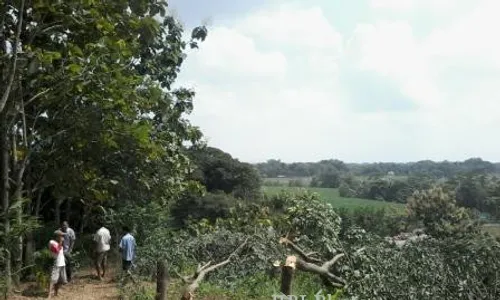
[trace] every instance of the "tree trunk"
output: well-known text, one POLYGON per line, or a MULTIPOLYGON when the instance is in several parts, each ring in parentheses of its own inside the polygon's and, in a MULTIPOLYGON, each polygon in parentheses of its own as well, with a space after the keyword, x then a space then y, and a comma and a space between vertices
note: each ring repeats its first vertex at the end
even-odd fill
MULTIPOLYGON (((23 23, 24 11, 25 0, 21 0, 18 16, 18 22, 16 30, 15 37, 14 41, 12 45, 12 64, 8 71, 9 76, 8 76, 6 84, 0 99, 0 113, 4 111, 12 89, 14 85, 14 80, 16 76, 17 72, 18 54, 18 50, 22 28, 23 23)), ((0 30, 3 30, 4 24, 0 30)))
POLYGON ((165 260, 158 260, 157 265, 157 275, 156 292, 156 296, 155 300, 167 300, 167 295, 168 275, 168 271, 167 264, 165 260))
MULTIPOLYGON (((16 211, 16 226, 22 226, 23 220, 23 206, 21 202, 23 201, 22 195, 23 185, 23 179, 27 161, 25 156, 20 161, 17 155, 16 135, 17 133, 14 129, 12 136, 12 174, 16 174, 16 179, 15 183, 16 187, 13 197, 13 203, 18 203, 16 211)), ((23 236, 21 235, 17 238, 16 245, 14 263, 14 274, 13 278, 15 283, 18 288, 20 284, 20 280, 21 272, 23 265, 23 236)), ((24 155, 28 155, 25 152, 24 155)))
POLYGON ((281 284, 280 289, 281 293, 288 296, 292 294, 292 285, 295 269, 296 260, 295 256, 289 256, 286 261, 281 270, 282 275, 281 278, 281 284))
POLYGON ((282 270, 282 274, 280 290, 283 294, 288 296, 292 294, 292 285, 294 273, 295 269, 289 266, 283 266, 282 270))
MULTIPOLYGON (((9 210, 9 193, 10 189, 9 180, 9 141, 8 134, 9 132, 7 127, 6 112, 0 114, 0 196, 2 207, 2 212, 4 221, 4 241, 1 242, 6 248, 9 244, 10 226, 10 220, 8 216, 9 210)), ((11 262, 11 255, 9 249, 5 249, 5 264, 4 268, 6 285, 6 292, 10 293, 12 284, 11 262)))
POLYGON ((37 195, 37 199, 36 200, 34 216, 38 219, 38 218, 40 214, 41 206, 41 202, 44 191, 43 187, 42 189, 40 189, 37 195))
MULTIPOLYGON (((26 266, 30 266, 34 264, 34 256, 33 258, 34 252, 35 243, 34 240, 34 235, 32 231, 30 230, 26 235, 25 243, 24 256, 24 265, 26 266)), ((30 277, 32 273, 30 270, 26 271, 25 274, 25 278, 30 277)))
MULTIPOLYGON (((24 253, 23 260, 23 264, 26 266, 30 266, 34 262, 33 258, 34 248, 34 237, 31 230, 27 232, 25 239, 24 253)), ((29 199, 29 202, 26 209, 28 215, 32 217, 34 209, 33 194, 33 190, 31 178, 28 174, 25 184, 26 190, 26 198, 29 199)), ((27 171, 25 171, 29 173, 31 170, 27 165, 27 171)))
MULTIPOLYGON (((29 266, 34 264, 34 260, 35 242, 35 237, 32 231, 28 231, 26 238, 25 259, 25 265, 29 266)), ((33 215, 37 220, 40 214, 41 205, 41 201, 44 190, 42 187, 36 194, 36 198, 34 206, 34 210, 33 215)), ((34 196, 30 189, 30 195, 31 200, 34 196)), ((31 272, 29 274, 35 275, 31 272)))
POLYGON ((55 205, 54 209, 55 213, 55 218, 54 220, 58 227, 61 223, 61 213, 60 209, 62 201, 60 198, 56 198, 55 201, 55 205))
POLYGON ((65 220, 72 221, 70 222, 74 223, 72 218, 71 217, 71 199, 67 199, 65 205, 65 220))
MULTIPOLYGON (((19 257, 17 252, 20 252, 22 259, 22 237, 20 236, 16 238, 16 244, 13 253, 14 253, 12 269, 13 269, 13 277, 12 275, 13 284, 18 288, 20 284, 19 272, 22 267, 22 262, 23 261, 19 262, 19 257), (19 241, 21 246, 21 249, 19 249, 19 241)), ((12 152, 11 159, 12 159, 11 166, 11 174, 17 174, 19 171, 19 165, 17 157, 17 149, 16 130, 13 128, 10 143, 11 141, 11 147, 12 152)), ((19 188, 19 183, 16 175, 16 180, 15 183, 16 187, 12 199, 12 203, 14 204, 20 201, 21 195, 21 191, 19 188)), ((20 218, 19 209, 16 209, 16 220, 15 224, 19 226, 22 221, 20 218)))

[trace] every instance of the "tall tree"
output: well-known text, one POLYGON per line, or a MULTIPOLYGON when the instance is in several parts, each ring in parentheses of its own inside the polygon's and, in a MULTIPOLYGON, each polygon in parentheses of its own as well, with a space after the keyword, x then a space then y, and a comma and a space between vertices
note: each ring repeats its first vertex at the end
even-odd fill
MULTIPOLYGON (((193 29, 191 41, 182 40, 183 30, 178 21, 167 13, 167 1, 148 0, 118 1, 71 0, 65 1, 0 1, 1 86, 0 101, 2 144, 1 152, 2 206, 4 214, 4 236, 8 236, 10 223, 6 215, 11 204, 9 199, 20 201, 25 197, 32 197, 29 206, 15 205, 40 216, 42 194, 48 187, 52 197, 56 199, 53 205, 57 220, 61 218, 61 203, 73 203, 72 209, 80 209, 84 216, 99 207, 110 207, 127 202, 155 200, 159 203, 165 204, 186 186, 184 179, 189 170, 189 160, 182 151, 184 141, 198 142, 202 134, 183 117, 191 111, 194 92, 184 89, 171 89, 184 58, 186 46, 197 47, 197 41, 206 38, 206 27, 193 29), (15 178, 15 190, 9 187, 9 178, 15 178)), ((9 281, 11 276, 9 257, 6 272, 9 281)))

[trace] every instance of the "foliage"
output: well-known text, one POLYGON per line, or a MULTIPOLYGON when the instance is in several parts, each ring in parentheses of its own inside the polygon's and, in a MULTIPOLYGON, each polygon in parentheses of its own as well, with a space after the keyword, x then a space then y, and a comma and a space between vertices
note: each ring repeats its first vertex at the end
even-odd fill
POLYGON ((295 237, 297 241, 301 241, 301 244, 321 253, 334 253, 339 246, 338 239, 338 235, 340 231, 340 224, 341 220, 330 204, 321 200, 318 194, 305 191, 301 194, 291 195, 284 193, 275 197, 285 197, 285 211, 284 218, 288 234, 295 237))
POLYGON ((340 230, 340 219, 330 205, 320 200, 316 194, 305 192, 297 195, 285 193, 272 197, 262 204, 240 202, 230 210, 230 215, 223 219, 219 217, 214 224, 205 219, 191 224, 184 230, 174 230, 163 227, 159 227, 150 231, 148 237, 143 244, 148 246, 140 248, 138 267, 145 276, 154 272, 155 261, 159 258, 164 258, 171 263, 170 268, 179 272, 183 271, 188 272, 199 263, 210 261, 216 262, 224 260, 244 239, 249 238, 247 248, 240 256, 236 264, 231 264, 211 274, 209 281, 234 290, 237 278, 248 277, 253 274, 266 273, 269 269, 273 262, 284 257, 287 250, 283 246, 278 244, 279 237, 285 235, 293 237, 303 245, 308 248, 328 255, 338 249, 338 234, 340 230))
POLYGON ((139 286, 135 285, 132 287, 127 286, 123 287, 120 287, 119 294, 120 299, 127 300, 154 300, 155 298, 156 293, 154 289, 146 285, 141 285, 139 286))
POLYGON ((500 170, 500 165, 477 158, 472 158, 458 162, 445 161, 437 162, 427 160, 405 163, 395 163, 391 162, 385 163, 344 163, 338 160, 333 159, 314 162, 301 162, 285 163, 279 160, 273 159, 255 165, 262 177, 275 177, 279 176, 292 177, 306 177, 317 176, 322 173, 325 169, 333 165, 343 174, 350 174, 356 176, 370 177, 371 176, 384 176, 391 172, 398 176, 428 176, 435 179, 445 177, 452 177, 461 173, 498 173, 500 170))
POLYGON ((192 147, 188 152, 189 156, 196 167, 191 176, 191 178, 198 181, 203 184, 208 192, 222 191, 226 193, 231 194, 238 198, 251 199, 257 199, 260 195, 260 190, 261 180, 256 170, 249 164, 241 162, 233 158, 229 154, 224 152, 219 149, 211 147, 192 147))
POLYGON ((466 209, 456 206, 456 202, 454 197, 451 193, 445 192, 442 188, 437 186, 428 190, 415 192, 408 202, 407 206, 409 217, 423 224, 427 233, 436 237, 444 235, 459 233, 472 229, 470 217, 466 209))
POLYGON ((433 182, 430 178, 419 176, 412 176, 401 178, 395 177, 391 175, 386 175, 384 176, 376 176, 363 179, 357 178, 353 176, 348 176, 344 177, 339 188, 340 195, 346 197, 354 197, 402 203, 406 203, 407 199, 415 191, 429 188, 433 182))
MULTIPOLYGON (((186 55, 186 47, 194 48, 207 37, 207 28, 201 27, 193 29, 190 40, 184 41, 184 29, 175 18, 167 13, 167 1, 143 0, 129 2, 69 1, 3 1, 0 5, 0 96, 1 127, 0 135, 6 159, 0 163, 2 178, 12 178, 12 185, 6 179, 1 183, 3 212, 12 205, 17 205, 14 221, 19 227, 29 223, 20 217, 23 213, 39 218, 42 222, 61 221, 63 210, 73 227, 91 231, 102 215, 110 210, 116 217, 131 206, 139 207, 153 202, 161 207, 166 207, 186 190, 194 187, 186 178, 192 168, 184 150, 187 144, 195 145, 201 140, 201 132, 185 118, 192 111, 194 92, 183 88, 172 88, 186 55), (29 202, 18 205, 24 196, 29 202)), ((10 229, 8 219, 4 218, 4 243, 19 248, 22 243, 6 243, 7 236, 19 240, 23 235, 10 229)), ((13 262, 19 267, 19 257, 12 257, 13 262)), ((25 244, 34 244, 32 239, 25 244)))
POLYGON ((435 239, 430 239, 416 243, 410 243, 400 248, 384 244, 380 244, 367 248, 363 255, 353 257, 358 271, 354 273, 346 290, 347 299, 453 299, 496 299, 500 296, 499 281, 497 277, 500 266, 496 258, 500 253, 499 244, 490 238, 481 236, 476 237, 470 236, 462 239, 448 238, 439 240, 435 239))
POLYGON ((219 218, 225 218, 229 217, 230 209, 235 206, 238 200, 230 195, 222 193, 208 193, 204 195, 200 195, 192 193, 191 192, 177 201, 173 206, 171 210, 171 214, 176 225, 185 225, 189 222, 203 220, 201 219, 206 219, 213 223, 219 218))
POLYGON ((311 182, 311 187, 335 188, 338 188, 340 184, 341 180, 341 178, 339 172, 335 171, 331 171, 327 173, 321 173, 318 177, 314 177, 312 181, 311 182))
POLYGON ((407 216, 403 211, 388 207, 388 208, 361 207, 352 209, 340 208, 336 210, 342 220, 341 227, 342 229, 340 234, 342 238, 347 230, 352 227, 355 226, 362 228, 368 232, 384 237, 385 236, 393 236, 406 230, 407 224, 407 216))

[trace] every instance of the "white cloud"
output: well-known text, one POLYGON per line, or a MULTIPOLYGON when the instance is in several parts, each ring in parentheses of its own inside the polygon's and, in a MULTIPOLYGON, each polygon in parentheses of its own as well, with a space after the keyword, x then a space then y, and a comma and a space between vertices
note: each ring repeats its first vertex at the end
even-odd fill
POLYGON ((479 1, 479 5, 467 15, 446 27, 437 29, 431 33, 425 43, 425 50, 431 55, 440 58, 452 59, 456 61, 473 59, 478 63, 493 63, 496 67, 500 67, 500 41, 497 37, 497 29, 500 25, 500 20, 497 13, 500 9, 500 1, 483 0, 479 1))
POLYGON ((319 6, 301 6, 294 4, 280 4, 270 9, 264 9, 245 18, 237 27, 240 30, 259 39, 261 39, 267 43, 271 43, 283 46, 305 47, 315 49, 339 50, 342 40, 342 36, 333 28, 328 20, 319 6))
POLYGON ((203 44, 202 51, 195 51, 191 53, 199 67, 212 72, 227 72, 233 74, 241 74, 267 77, 274 76, 283 76, 286 72, 286 59, 284 55, 278 51, 261 52, 256 47, 254 40, 233 29, 222 27, 215 27, 210 33, 209 37, 203 44))
POLYGON ((414 99, 426 110, 415 113, 416 123, 419 127, 419 139, 425 146, 419 151, 428 157, 438 157, 442 158, 479 156, 498 160, 499 156, 493 152, 500 144, 490 139, 500 124, 497 112, 500 108, 500 93, 498 89, 500 82, 500 42, 493 36, 500 22, 495 13, 500 9, 500 3, 496 1, 484 0, 478 2, 475 8, 464 15, 455 17, 451 23, 433 30, 428 36, 417 38, 408 22, 404 21, 379 22, 368 25, 359 25, 355 40, 360 53, 359 63, 362 68, 373 70, 399 83, 403 91, 414 99), (474 78, 482 68, 485 75, 479 81, 474 78), (462 73, 454 74, 453 69, 462 73), (450 75, 461 80, 453 80, 450 75))
POLYGON ((361 70, 366 70, 375 71, 383 76, 387 76, 392 80, 397 81, 401 86, 402 92, 413 99, 419 102, 422 107, 433 109, 438 105, 443 96, 433 83, 433 75, 429 68, 427 61, 428 57, 421 51, 421 47, 415 38, 411 27, 408 22, 398 21, 381 21, 374 24, 359 24, 355 30, 350 50, 354 56, 353 58, 361 70))
POLYGON ((414 9, 416 5, 417 0, 370 0, 370 5, 374 8, 378 8, 389 9, 399 11, 408 11, 414 9))
MULTIPOLYGON (((453 15, 452 21, 433 29, 430 34, 422 34, 414 20, 377 18, 377 10, 444 12, 450 1, 412 0, 372 0, 375 10, 372 22, 354 23, 354 30, 340 34, 325 10, 312 4, 296 5, 274 5, 238 19, 231 24, 217 25, 210 29, 208 39, 188 57, 179 80, 196 89, 195 110, 192 117, 194 123, 200 126, 213 145, 247 161, 260 161, 270 158, 280 158, 286 161, 317 160, 334 157, 348 161, 402 161, 424 159, 462 159, 472 156, 481 156, 486 159, 500 159, 495 151, 500 144, 492 138, 500 124, 497 112, 500 107, 500 43, 494 38, 493 31, 500 23, 494 14, 500 7, 496 1, 480 0, 476 8, 463 15, 453 15), (370 72, 398 85, 402 94, 413 100, 418 110, 399 112, 353 112, 347 102, 356 100, 345 97, 339 78, 345 71, 352 72, 370 72), (466 71, 471 65, 475 68, 489 67, 496 76, 474 81, 467 73, 450 75, 451 67, 466 71), (459 84, 453 78, 458 76, 464 77, 459 84)), ((352 85, 363 90, 363 81, 352 85)))
POLYGON ((441 14, 449 12, 455 8, 456 8, 457 4, 461 4, 464 0, 370 0, 370 4, 372 8, 377 9, 382 9, 389 10, 402 13, 405 12, 412 12, 418 10, 426 10, 433 14, 441 14))

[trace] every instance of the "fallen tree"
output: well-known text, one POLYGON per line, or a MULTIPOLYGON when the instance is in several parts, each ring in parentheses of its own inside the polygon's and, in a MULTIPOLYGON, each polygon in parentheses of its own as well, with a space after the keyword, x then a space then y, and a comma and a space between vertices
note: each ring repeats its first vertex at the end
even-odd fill
POLYGON ((231 260, 238 256, 247 244, 248 238, 242 244, 223 261, 218 263, 214 265, 210 261, 205 264, 199 264, 195 272, 190 276, 182 276, 176 272, 177 276, 179 276, 186 286, 183 291, 182 295, 181 300, 193 300, 195 292, 198 288, 200 284, 208 273, 216 269, 226 265, 231 262, 231 260))
MULTIPOLYGON (((279 261, 275 262, 274 267, 281 268, 282 272, 287 273, 287 274, 296 269, 306 272, 318 275, 322 278, 323 282, 328 286, 336 288, 342 288, 347 282, 339 275, 334 274, 332 270, 333 266, 342 258, 346 255, 343 253, 336 254, 333 258, 327 261, 325 261, 313 256, 317 253, 307 253, 286 237, 280 237, 279 243, 290 247, 293 251, 297 253, 298 257, 294 255, 287 256, 285 264, 281 265, 279 261)), ((293 276, 282 276, 282 279, 290 280, 290 282, 282 282, 282 287, 291 286, 291 282, 293 276)), ((282 294, 286 291, 282 289, 282 294)))

